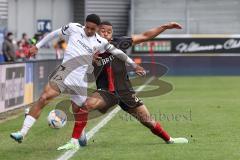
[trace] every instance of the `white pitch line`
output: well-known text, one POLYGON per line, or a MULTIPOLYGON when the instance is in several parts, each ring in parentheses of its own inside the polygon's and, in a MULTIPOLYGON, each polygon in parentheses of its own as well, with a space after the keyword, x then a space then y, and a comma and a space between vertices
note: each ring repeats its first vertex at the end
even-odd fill
MULTIPOLYGON (((121 108, 119 106, 117 107, 113 110, 103 119, 93 128, 88 132, 87 133, 87 140, 89 140, 103 127, 121 110, 121 108)), ((56 159, 59 160, 68 160, 74 156, 74 154, 79 150, 71 150, 67 151, 62 155, 58 158, 56 159)), ((146 86, 147 85, 155 78, 153 77, 152 77, 147 80, 149 81, 147 81, 141 86, 135 91, 138 92, 139 92, 143 90, 146 86)))

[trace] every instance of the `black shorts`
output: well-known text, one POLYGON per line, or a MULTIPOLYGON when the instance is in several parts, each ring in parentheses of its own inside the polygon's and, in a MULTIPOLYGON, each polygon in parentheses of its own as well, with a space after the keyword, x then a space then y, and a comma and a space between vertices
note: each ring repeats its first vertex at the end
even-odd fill
POLYGON ((119 93, 112 93, 108 91, 104 90, 98 90, 95 92, 99 93, 106 103, 106 108, 108 109, 118 104, 123 110, 127 111, 127 110, 132 108, 136 108, 142 105, 143 105, 143 101, 137 97, 135 92, 128 91, 119 93))

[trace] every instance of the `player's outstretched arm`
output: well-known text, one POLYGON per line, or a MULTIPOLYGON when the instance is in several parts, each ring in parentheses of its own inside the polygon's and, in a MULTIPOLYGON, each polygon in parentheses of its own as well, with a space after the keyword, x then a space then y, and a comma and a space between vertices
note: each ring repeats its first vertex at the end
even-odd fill
POLYGON ((62 36, 62 32, 61 29, 58 29, 48 34, 34 46, 29 49, 29 56, 31 56, 35 55, 38 51, 39 47, 40 48, 48 42, 58 37, 62 36))
POLYGON ((132 35, 133 45, 134 45, 150 40, 154 38, 160 34, 168 29, 182 29, 182 26, 179 24, 175 22, 172 22, 165 24, 155 28, 153 28, 147 31, 140 34, 134 35, 132 35))

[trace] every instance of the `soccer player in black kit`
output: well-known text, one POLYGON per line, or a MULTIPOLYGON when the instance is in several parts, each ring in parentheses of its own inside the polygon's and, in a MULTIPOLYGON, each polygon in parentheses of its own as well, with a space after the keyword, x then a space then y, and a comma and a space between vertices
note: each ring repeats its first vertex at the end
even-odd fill
MULTIPOLYGON (((187 143, 189 141, 185 138, 172 138, 162 127, 159 122, 155 121, 150 115, 149 111, 142 101, 137 97, 135 92, 132 87, 130 80, 129 81, 127 70, 124 62, 107 52, 100 54, 95 56, 94 67, 96 79, 97 91, 87 98, 86 102, 84 103, 84 107, 79 109, 79 121, 75 121, 72 137, 81 137, 79 142, 82 146, 86 145, 86 136, 82 133, 87 123, 88 113, 93 110, 97 109, 103 113, 107 111, 110 108, 118 104, 122 109, 133 116, 142 124, 151 130, 152 133, 161 138, 168 144, 187 143)), ((135 35, 130 36, 132 37, 119 37, 113 38, 113 28, 111 23, 107 21, 101 23, 99 30, 99 35, 104 38, 111 42, 116 47, 120 49, 125 50, 132 46, 152 39, 163 32, 168 29, 181 29, 182 27, 178 23, 172 22, 147 31, 141 34, 135 35)), ((66 148, 64 146, 59 148, 60 150, 66 148)))

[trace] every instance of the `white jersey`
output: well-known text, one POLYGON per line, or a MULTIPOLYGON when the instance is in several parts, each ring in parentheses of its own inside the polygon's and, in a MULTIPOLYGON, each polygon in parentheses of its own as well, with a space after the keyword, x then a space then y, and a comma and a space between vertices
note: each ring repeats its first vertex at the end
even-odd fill
POLYGON ((116 48, 105 39, 101 37, 96 33, 93 37, 89 37, 85 34, 84 27, 81 25, 77 23, 69 23, 69 24, 65 26, 50 33, 35 45, 38 49, 40 48, 49 41, 62 35, 63 36, 68 38, 68 44, 64 55, 63 62, 66 65, 74 69, 80 66, 85 66, 85 67, 89 66, 93 67, 92 66, 93 55, 98 52, 99 53, 103 53, 108 50, 110 53, 116 56, 120 59, 127 62, 128 64, 132 65, 133 69, 137 67, 137 64, 122 51, 116 48), (74 64, 74 66, 71 65, 74 64))
POLYGON ((112 54, 134 66, 134 62, 127 56, 121 50, 117 49, 112 45, 105 39, 101 37, 97 34, 91 37, 86 36, 83 26, 77 23, 70 23, 60 29, 59 29, 52 32, 45 37, 39 42, 36 45, 37 48, 40 48, 47 42, 62 35, 68 37, 68 44, 64 56, 62 64, 55 71, 50 78, 50 81, 56 84, 61 92, 70 91, 71 98, 77 105, 81 106, 87 97, 87 90, 89 77, 87 73, 92 73, 93 69, 92 62, 94 53, 102 53, 108 50, 112 54))
MULTIPOLYGON (((80 57, 78 58, 85 61, 81 61, 81 62, 89 65, 92 64, 92 58, 94 54, 98 52, 102 53, 111 48, 111 46, 107 40, 101 37, 96 33, 93 37, 88 37, 85 33, 84 28, 85 27, 78 23, 69 23, 69 24, 61 28, 63 36, 68 36, 68 43, 64 56, 63 63, 65 63, 73 58, 80 57)), ((81 64, 79 65, 83 65, 85 64, 81 64)))

